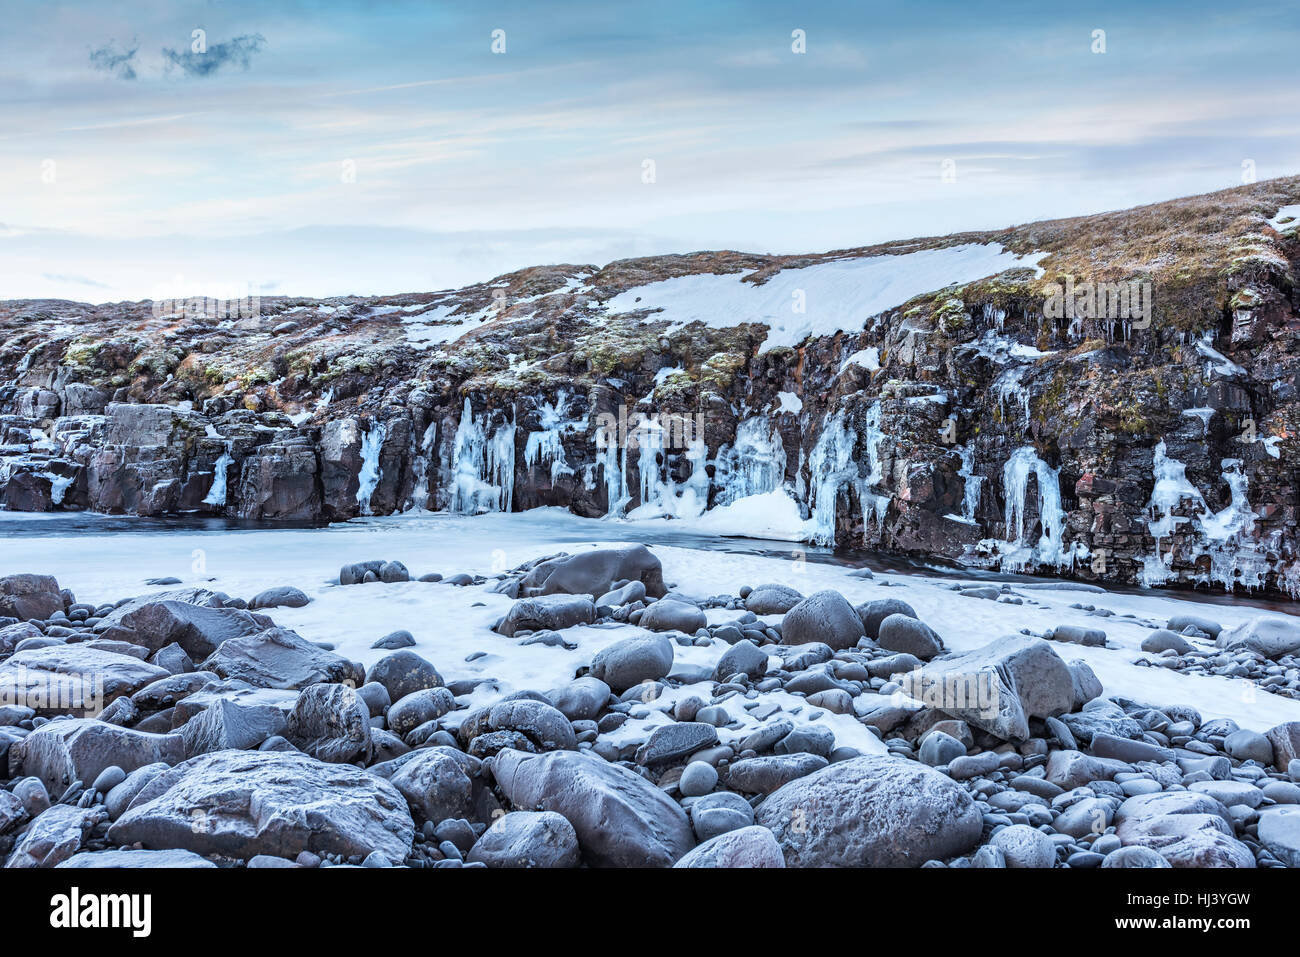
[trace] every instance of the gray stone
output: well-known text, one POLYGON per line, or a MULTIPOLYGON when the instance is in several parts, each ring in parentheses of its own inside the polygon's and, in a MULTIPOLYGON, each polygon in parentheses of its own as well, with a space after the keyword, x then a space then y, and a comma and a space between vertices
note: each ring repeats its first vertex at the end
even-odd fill
POLYGON ((63 610, 64 604, 57 581, 53 576, 34 574, 13 574, 0 577, 0 616, 16 618, 21 621, 49 619, 55 613, 63 610))
POLYGON ((426 722, 440 718, 455 708, 455 700, 450 690, 444 687, 436 687, 413 692, 393 703, 387 712, 386 719, 388 729, 398 736, 404 736, 426 722))
POLYGON ((1125 846, 1140 845, 1157 851, 1174 867, 1255 867, 1255 859, 1249 849, 1234 837, 1234 826, 1226 808, 1211 796, 1193 791, 1169 791, 1130 797, 1121 804, 1115 815, 1116 832, 1125 846))
POLYGON ((674 864, 674 868, 785 868, 785 862, 781 848, 771 830, 756 824, 726 832, 710 839, 690 851, 674 864))
POLYGON ((612 590, 615 582, 636 580, 644 584, 647 595, 658 598, 666 594, 660 561, 643 544, 627 547, 592 550, 539 563, 520 582, 520 595, 543 594, 602 595, 612 590))
POLYGON ((409 631, 397 630, 377 640, 371 645, 371 649, 397 650, 414 646, 416 641, 409 631))
POLYGON ((825 590, 813 594, 790 609, 783 618, 781 629, 782 644, 797 645, 815 642, 827 644, 832 650, 841 650, 855 647, 864 634, 862 621, 853 607, 840 593, 832 590, 825 590))
POLYGON ((309 603, 311 599, 301 590, 292 586, 276 586, 258 593, 249 603, 249 609, 255 609, 281 607, 303 607, 309 603))
POLYGON ((519 599, 512 606, 496 629, 501 634, 511 638, 520 630, 536 631, 549 630, 557 631, 580 624, 589 624, 596 619, 596 609, 590 595, 553 594, 519 599))
POLYGON ((1122 847, 1107 854, 1100 867, 1107 868, 1144 868, 1167 869, 1173 866, 1157 851, 1149 847, 1138 845, 1126 847, 1122 847))
POLYGON ((109 841, 121 845, 139 842, 145 849, 186 849, 202 855, 219 854, 246 859, 261 854, 291 858, 302 852, 365 856, 378 849, 392 860, 405 860, 415 832, 405 799, 387 780, 349 765, 321 762, 296 752, 223 751, 194 758, 153 778, 109 830, 109 841))
POLYGON ((1271 660, 1300 651, 1300 623, 1291 618, 1272 616, 1259 616, 1233 629, 1221 631, 1216 640, 1216 647, 1229 650, 1244 649, 1258 653, 1271 660))
POLYGON ((745 599, 746 609, 756 615, 785 614, 805 597, 795 589, 779 584, 762 584, 753 589, 745 599))
POLYGON ((473 846, 466 860, 472 863, 482 863, 489 867, 502 868, 571 868, 579 865, 580 851, 577 833, 565 817, 552 811, 515 811, 500 816, 473 846))
POLYGON ((732 763, 727 770, 726 784, 734 790, 750 793, 770 794, 791 782, 827 767, 829 763, 826 757, 807 753, 797 753, 766 756, 744 759, 732 763))
POLYGON ((1264 809, 1260 812, 1257 829, 1260 842, 1278 859, 1289 867, 1300 867, 1300 805, 1292 804, 1285 804, 1264 809))
POLYGON ((1006 740, 1023 740, 1029 737, 1028 718, 1044 718, 1066 713, 1073 707, 1075 694, 1071 670, 1045 640, 1021 635, 1007 635, 977 650, 928 663, 921 671, 905 674, 900 681, 906 692, 929 707, 943 711, 1006 740))
POLYGON ((1227 735, 1224 740, 1224 749, 1230 756, 1242 761, 1253 760, 1263 765, 1268 766, 1273 764, 1273 745, 1265 735, 1246 729, 1240 729, 1227 735))
POLYGON ((365 682, 377 682, 386 688, 391 701, 395 702, 416 691, 444 686, 444 681, 433 665, 413 652, 402 650, 386 656, 370 667, 365 676, 365 682))
POLYGON ((180 728, 188 757, 229 749, 243 750, 256 747, 274 735, 279 735, 286 727, 289 708, 282 703, 263 703, 250 697, 237 695, 215 698, 180 728))
POLYGON ((602 649, 593 657, 590 673, 610 686, 613 691, 620 694, 642 682, 656 681, 668 675, 672 668, 674 655, 672 643, 664 635, 654 634, 624 639, 602 649))
POLYGON ((60 868, 163 869, 214 869, 217 865, 203 857, 188 850, 171 849, 167 850, 110 850, 77 853, 56 866, 60 868))
POLYGON ((704 612, 695 605, 669 598, 665 598, 650 605, 645 609, 637 623, 641 627, 654 632, 677 631, 693 634, 707 625, 707 618, 704 612))
POLYGON ((579 752, 559 751, 536 756, 506 749, 493 759, 492 771, 501 790, 515 808, 555 811, 565 817, 574 827, 585 861, 591 866, 620 867, 670 866, 694 846, 694 836, 689 822, 681 807, 641 776, 625 768, 579 752))
POLYGON ((81 849, 83 842, 94 827, 105 819, 106 813, 101 807, 83 808, 70 805, 55 805, 35 819, 17 841, 5 864, 5 868, 52 868, 69 859, 81 849))
POLYGON ((483 766, 481 760, 450 747, 437 746, 413 751, 397 760, 400 765, 389 780, 424 820, 438 822, 449 818, 474 817, 485 785, 482 776, 483 766))
POLYGON ((855 609, 863 625, 866 636, 874 640, 879 637, 879 628, 884 619, 895 614, 902 614, 914 618, 918 617, 914 609, 907 603, 898 599, 887 598, 874 600, 860 605, 855 609))
POLYGON ((609 685, 595 677, 589 675, 577 679, 548 695, 556 709, 571 721, 596 719, 606 708, 612 693, 609 685))
POLYGON ((499 702, 476 710, 466 717, 457 731, 457 737, 463 745, 468 746, 479 736, 495 732, 509 731, 523 735, 537 751, 572 750, 578 746, 571 721, 548 703, 525 699, 513 699, 499 702))
POLYGON ((123 616, 120 626, 132 633, 130 640, 154 652, 174 642, 194 660, 208 658, 225 640, 258 634, 274 624, 269 618, 236 608, 210 607, 177 600, 148 603, 123 616))
POLYGON ((967 746, 952 736, 937 730, 932 730, 922 739, 919 758, 922 763, 932 767, 947 765, 955 759, 966 755, 967 746))
POLYGON ((1053 641, 1077 644, 1085 646, 1104 647, 1106 642, 1106 634, 1103 630, 1087 628, 1077 625, 1062 625, 1056 627, 1048 632, 1047 637, 1053 641))
POLYGON ((720 659, 714 671, 715 680, 722 680, 734 674, 741 673, 752 679, 761 678, 767 671, 769 658, 768 654, 748 639, 743 639, 732 645, 720 659))
POLYGON ((317 684, 303 690, 289 715, 283 734, 298 750, 322 761, 337 763, 349 763, 368 760, 372 748, 369 710, 355 691, 345 685, 337 684, 321 685, 317 684))
POLYGON ((87 787, 106 769, 113 767, 129 772, 154 763, 176 764, 185 758, 183 739, 180 734, 153 734, 126 728, 91 719, 73 719, 53 720, 32 732, 21 743, 19 760, 11 753, 10 770, 39 778, 49 793, 60 795, 74 782, 79 781, 87 787))
POLYGON ((694 760, 689 763, 683 771, 678 782, 678 787, 683 796, 690 797, 696 797, 705 795, 711 792, 717 784, 719 776, 717 770, 709 763, 699 760, 694 760))
POLYGON ((1049 836, 1032 827, 1020 823, 1002 829, 995 834, 990 843, 1003 852, 1006 868, 1040 869, 1053 867, 1056 859, 1055 846, 1049 836))
POLYGON ((168 769, 169 765, 160 762, 140 768, 128 774, 125 780, 110 791, 105 797, 105 807, 111 819, 116 820, 126 809, 138 793, 153 779, 168 769))
POLYGON ((652 767, 679 761, 699 750, 717 745, 719 739, 715 728, 709 724, 677 722, 656 727, 646 742, 636 750, 636 763, 652 767))
POLYGON ((943 859, 965 852, 980 840, 982 816, 966 790, 941 774, 914 762, 886 756, 865 756, 834 764, 783 786, 759 805, 755 821, 772 829, 783 851, 787 866, 821 866, 916 867, 931 859, 943 859))
POLYGON ((19 651, 0 663, 0 699, 9 704, 30 707, 39 715, 79 714, 91 718, 119 696, 131 694, 148 684, 168 676, 168 671, 130 656, 89 648, 82 643, 19 651))
POLYGON ((295 633, 284 628, 274 627, 253 635, 226 640, 203 664, 203 668, 226 678, 239 679, 257 687, 281 689, 300 689, 316 683, 334 683, 351 682, 354 686, 363 683, 359 668, 347 659, 307 642, 295 633))
POLYGON ((913 655, 920 659, 927 660, 944 651, 943 640, 928 625, 911 615, 896 613, 886 617, 879 623, 877 643, 883 649, 913 655))
POLYGON ((1143 640, 1140 647, 1142 651, 1158 654, 1171 649, 1178 655, 1185 655, 1194 648, 1183 636, 1168 629, 1159 629, 1154 631, 1143 640))

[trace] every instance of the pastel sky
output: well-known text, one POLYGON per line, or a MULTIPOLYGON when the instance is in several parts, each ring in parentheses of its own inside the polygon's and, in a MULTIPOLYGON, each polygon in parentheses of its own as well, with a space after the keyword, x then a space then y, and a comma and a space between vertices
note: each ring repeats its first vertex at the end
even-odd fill
POLYGON ((620 257, 713 248, 768 252, 814 251, 1111 209, 1240 184, 1247 161, 1260 179, 1300 172, 1300 10, 1292 0, 1144 2, 767 2, 540 0, 519 3, 286 0, 129 0, 115 3, 0 0, 0 299, 47 297, 99 302, 247 287, 266 295, 380 294, 448 288, 541 262, 603 263, 620 257), (1093 53, 1095 30, 1105 30, 1105 53, 1093 53), (806 53, 792 50, 796 29, 806 37, 806 53), (504 31, 504 52, 492 51, 495 30, 504 31))

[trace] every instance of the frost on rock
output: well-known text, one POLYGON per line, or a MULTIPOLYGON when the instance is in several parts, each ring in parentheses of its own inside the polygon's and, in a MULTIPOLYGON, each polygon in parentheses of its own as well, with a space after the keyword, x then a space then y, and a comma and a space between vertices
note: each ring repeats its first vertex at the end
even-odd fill
POLYGON ((467 397, 454 441, 449 511, 462 514, 512 511, 515 458, 515 425, 507 422, 492 430, 490 413, 485 412, 480 418, 474 415, 470 401, 467 397))

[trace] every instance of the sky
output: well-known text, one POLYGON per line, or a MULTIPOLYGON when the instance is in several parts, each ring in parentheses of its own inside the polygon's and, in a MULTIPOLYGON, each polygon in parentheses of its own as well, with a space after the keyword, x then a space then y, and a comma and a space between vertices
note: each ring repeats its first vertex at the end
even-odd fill
POLYGON ((810 252, 1121 208, 1300 172, 1300 7, 1291 0, 1264 0, 1239 7, 1201 0, 1130 2, 768 2, 537 0, 521 3, 273 0, 0 0, 0 299, 53 298, 100 302, 244 290, 262 295, 392 294, 457 287, 537 263, 603 263, 623 257, 719 248, 765 253, 810 252))

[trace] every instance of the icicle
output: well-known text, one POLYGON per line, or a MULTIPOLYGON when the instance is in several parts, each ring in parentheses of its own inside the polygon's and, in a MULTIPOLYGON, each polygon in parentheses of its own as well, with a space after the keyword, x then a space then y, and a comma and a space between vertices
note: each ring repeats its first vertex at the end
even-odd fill
POLYGON ((362 437, 361 450, 362 463, 359 475, 359 484, 356 499, 362 515, 372 515, 370 501, 381 476, 380 452, 387 431, 385 424, 376 422, 362 437))
POLYGON ((725 447, 719 451, 715 472, 715 480, 720 489, 717 499, 719 505, 731 504, 743 498, 773 491, 781 487, 784 481, 786 462, 785 449, 779 433, 765 416, 757 416, 738 423, 734 447, 725 447))
MULTIPOLYGON (((228 441, 223 452, 216 462, 214 468, 214 478, 208 494, 203 500, 203 504, 224 507, 228 501, 227 477, 229 468, 234 462, 231 452, 232 444, 228 441)), ((61 500, 62 492, 59 499, 53 500, 57 502, 61 500)))
POLYGON ((497 428, 489 439, 487 435, 488 415, 484 415, 482 423, 473 414, 470 401, 467 397, 455 438, 453 456, 453 472, 450 511, 466 514, 512 510, 515 457, 515 427, 513 423, 506 423, 497 428))
POLYGON ((1035 563, 1060 567, 1073 564, 1076 558, 1086 557, 1087 549, 1080 544, 1066 549, 1063 540, 1065 518, 1059 487, 1059 470, 1053 470, 1040 459, 1032 446, 1025 446, 1014 452, 1004 467, 1003 480, 1006 503, 1004 517, 1008 548, 1003 556, 1001 566, 1004 571, 1019 571, 1035 563), (1037 478, 1039 517, 1042 533, 1035 546, 1025 543, 1025 509, 1029 477, 1032 473, 1037 478))
POLYGON ((436 436, 436 421, 432 421, 424 432, 418 447, 412 454, 412 467, 413 483, 409 509, 414 510, 427 510, 429 495, 427 476, 436 436))
POLYGON ((525 446, 525 464, 530 470, 538 465, 550 464, 550 478, 552 485, 561 475, 574 474, 573 469, 567 464, 562 441, 562 431, 575 425, 564 421, 568 403, 568 395, 561 393, 554 404, 544 402, 538 410, 542 430, 530 433, 525 446))

